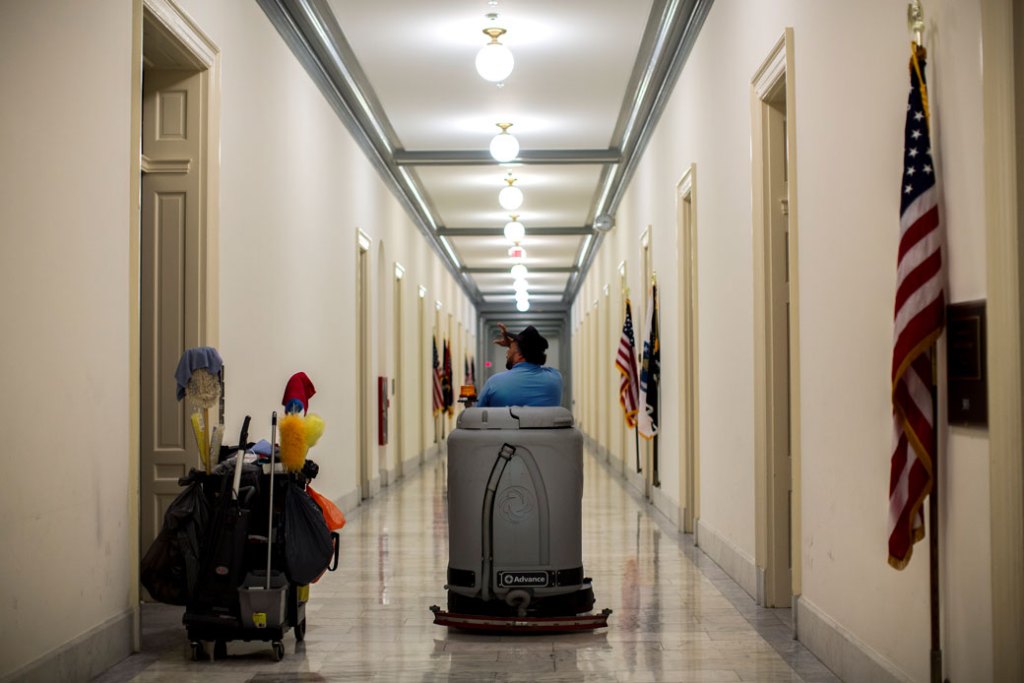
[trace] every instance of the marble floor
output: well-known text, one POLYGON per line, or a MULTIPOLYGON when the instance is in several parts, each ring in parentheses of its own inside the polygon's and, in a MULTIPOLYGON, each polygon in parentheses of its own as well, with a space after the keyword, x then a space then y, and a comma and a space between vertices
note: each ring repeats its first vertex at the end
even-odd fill
POLYGON ((583 552, 586 574, 593 578, 597 609, 612 608, 608 629, 570 635, 491 636, 452 631, 433 625, 429 605, 445 605, 444 585, 447 565, 446 461, 441 457, 410 474, 349 515, 342 537, 340 567, 311 588, 305 641, 297 644, 291 632, 285 637, 285 659, 275 663, 268 643, 229 642, 225 660, 192 662, 179 606, 143 605, 143 650, 93 680, 99 683, 144 683, 200 681, 207 683, 305 683, 339 681, 403 683, 460 682, 588 682, 627 683, 707 681, 787 681, 830 682, 839 680, 793 637, 789 610, 763 609, 649 505, 645 504, 606 464, 589 455, 585 457, 583 552))

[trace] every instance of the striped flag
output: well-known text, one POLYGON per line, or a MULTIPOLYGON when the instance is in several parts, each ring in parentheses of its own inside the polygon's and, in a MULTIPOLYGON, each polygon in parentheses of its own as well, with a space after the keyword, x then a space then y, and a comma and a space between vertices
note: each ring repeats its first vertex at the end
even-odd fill
POLYGON ((453 407, 454 403, 453 388, 453 376, 451 356, 451 346, 446 339, 443 343, 443 367, 441 373, 442 401, 443 408, 450 417, 454 412, 453 407))
POLYGON ((433 397, 432 404, 434 415, 438 414, 444 407, 441 383, 441 372, 439 356, 436 342, 436 338, 432 338, 433 353, 432 374, 432 382, 433 388, 432 393, 433 397))
POLYGON ((892 397, 894 428, 890 479, 888 561, 893 568, 902 569, 910 562, 914 543, 924 538, 922 503, 932 490, 932 465, 937 445, 934 420, 933 367, 933 344, 942 332, 944 308, 943 274, 934 162, 932 158, 929 125, 930 116, 925 79, 925 61, 913 43, 909 69, 911 86, 906 117, 903 174, 901 186, 900 235, 894 317, 894 337, 892 367, 892 397))
POLYGON ((621 376, 619 390, 619 401, 622 406, 626 423, 631 428, 636 427, 636 416, 638 409, 638 377, 635 346, 635 341, 630 302, 627 297, 625 319, 619 346, 616 354, 615 365, 621 376))
POLYGON ((652 439, 658 434, 658 407, 660 372, 660 344, 658 328, 657 292, 656 285, 652 285, 650 298, 648 302, 647 327, 647 338, 644 343, 641 365, 640 369, 638 426, 640 436, 648 440, 652 439))

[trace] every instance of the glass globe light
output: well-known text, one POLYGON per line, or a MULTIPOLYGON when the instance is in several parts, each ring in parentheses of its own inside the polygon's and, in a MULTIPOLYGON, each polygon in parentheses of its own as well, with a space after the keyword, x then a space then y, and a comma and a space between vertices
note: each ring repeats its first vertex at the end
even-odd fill
POLYGON ((529 285, 527 280, 523 278, 516 278, 513 284, 513 287, 517 294, 521 292, 525 293, 528 289, 529 285))
POLYGON ((520 312, 525 312, 529 310, 530 306, 529 300, 518 300, 516 304, 516 309, 520 312))
POLYGON ((505 29, 497 28, 487 28, 482 31, 490 37, 491 41, 478 51, 475 61, 476 69, 481 77, 488 81, 498 83, 503 81, 512 73, 514 66, 514 58, 510 50, 497 40, 500 36, 506 33, 505 29))
POLYGON ((510 184, 499 192, 498 200, 503 209, 510 211, 518 209, 522 205, 524 198, 523 192, 518 188, 510 184))
POLYGON ((525 236, 525 228, 523 224, 518 221, 518 215, 511 215, 512 220, 504 225, 504 237, 510 242, 517 244, 522 241, 525 236))
POLYGON ((507 123, 497 123, 498 127, 502 129, 502 132, 494 136, 490 142, 489 149, 492 156, 496 161, 503 162, 513 161, 519 155, 519 143, 517 139, 507 131, 513 124, 507 123))
POLYGON ((515 278, 525 278, 528 273, 528 270, 526 266, 522 264, 514 264, 510 270, 510 274, 515 278))

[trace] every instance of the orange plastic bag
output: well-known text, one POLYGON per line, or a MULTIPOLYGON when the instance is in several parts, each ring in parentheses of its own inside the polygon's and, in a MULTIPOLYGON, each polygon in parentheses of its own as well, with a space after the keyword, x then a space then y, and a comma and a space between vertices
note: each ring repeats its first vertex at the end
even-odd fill
POLYGON ((316 491, 307 484, 307 491, 311 497, 321 509, 327 526, 330 531, 337 531, 344 527, 346 520, 343 513, 334 502, 316 491))

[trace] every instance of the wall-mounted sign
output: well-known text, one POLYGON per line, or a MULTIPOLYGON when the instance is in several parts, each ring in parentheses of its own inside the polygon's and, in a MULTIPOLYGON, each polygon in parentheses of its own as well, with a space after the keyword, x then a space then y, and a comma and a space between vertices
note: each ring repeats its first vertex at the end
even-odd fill
POLYGON ((947 344, 948 420, 951 425, 987 427, 987 365, 985 301, 973 301, 948 305, 947 310, 947 344))

